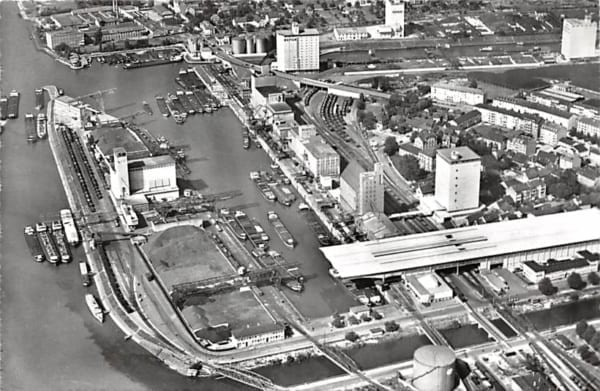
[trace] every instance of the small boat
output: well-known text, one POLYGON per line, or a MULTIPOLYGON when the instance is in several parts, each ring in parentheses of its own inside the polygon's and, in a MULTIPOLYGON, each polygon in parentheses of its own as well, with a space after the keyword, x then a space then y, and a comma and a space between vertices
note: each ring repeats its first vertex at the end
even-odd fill
POLYGON ((91 282, 87 265, 84 261, 79 263, 80 274, 81 274, 83 286, 86 287, 90 286, 91 282))
POLYGON ((95 317, 98 322, 103 323, 104 319, 104 312, 100 306, 100 305, 97 299, 91 294, 86 294, 85 296, 85 300, 88 307, 93 316, 95 317))
POLYGON ((35 116, 31 113, 27 113, 25 116, 25 126, 27 141, 30 142, 36 142, 37 139, 36 134, 36 121, 35 116))
POLYGON ((153 111, 150 105, 145 101, 143 103, 143 108, 146 113, 151 116, 153 115, 153 111))
POLYGON ((244 135, 243 138, 243 148, 245 149, 249 149, 250 145, 250 137, 246 135, 244 135))
POLYGON ((18 117, 20 97, 20 93, 16 90, 12 90, 9 95, 7 102, 7 118, 12 119, 14 119, 18 117))
POLYGON ((8 118, 8 98, 5 96, 1 96, 0 99, 0 120, 4 121, 5 120, 8 118))
POLYGON ((34 90, 36 91, 35 92, 36 106, 35 106, 37 110, 42 110, 44 106, 44 92, 42 88, 38 88, 34 90))
POLYGON ((47 135, 47 119, 45 114, 38 114, 37 119, 37 124, 36 128, 37 136, 40 139, 44 139, 47 135))

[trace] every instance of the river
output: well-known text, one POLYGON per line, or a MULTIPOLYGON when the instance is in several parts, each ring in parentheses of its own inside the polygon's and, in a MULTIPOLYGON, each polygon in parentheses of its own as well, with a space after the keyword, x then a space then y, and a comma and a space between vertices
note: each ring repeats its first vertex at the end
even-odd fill
MULTIPOLYGON (((0 195, 2 231, 1 245, 2 331, 2 389, 21 390, 109 389, 114 390, 178 390, 185 389, 220 390, 238 390, 247 388, 230 382, 205 379, 187 379, 170 370, 131 341, 125 342, 122 334, 110 320, 101 325, 91 319, 83 300, 85 290, 81 285, 76 263, 56 268, 32 262, 23 239, 22 229, 25 225, 55 217, 60 209, 68 206, 47 142, 26 143, 23 117, 26 112, 34 112, 34 89, 49 84, 57 85, 72 97, 115 87, 117 92, 105 96, 105 107, 110 114, 123 115, 140 110, 144 100, 153 105, 154 117, 141 117, 138 122, 155 134, 167 136, 174 144, 188 144, 192 147, 187 153, 191 160, 191 185, 206 193, 240 189, 245 195, 229 201, 229 205, 257 203, 247 211, 250 215, 259 218, 273 239, 274 246, 293 262, 298 263, 309 277, 305 295, 289 295, 307 317, 327 316, 335 311, 344 311, 355 302, 341 286, 332 283, 327 273, 328 266, 318 249, 316 240, 306 224, 294 210, 273 205, 262 199, 248 178, 249 170, 269 168, 269 161, 262 150, 243 151, 239 122, 227 108, 213 115, 193 118, 181 127, 159 116, 153 96, 175 90, 174 78, 181 65, 171 65, 127 71, 95 63, 89 70, 72 71, 35 49, 29 37, 26 23, 18 17, 16 3, 4 2, 0 5, 0 47, 2 71, 1 90, 4 95, 14 88, 21 92, 20 116, 6 125, 0 150, 2 191, 0 195), (265 212, 275 208, 300 244, 294 251, 284 248, 267 222, 265 212)), ((79 250, 74 253, 76 262, 83 256, 79 250)))

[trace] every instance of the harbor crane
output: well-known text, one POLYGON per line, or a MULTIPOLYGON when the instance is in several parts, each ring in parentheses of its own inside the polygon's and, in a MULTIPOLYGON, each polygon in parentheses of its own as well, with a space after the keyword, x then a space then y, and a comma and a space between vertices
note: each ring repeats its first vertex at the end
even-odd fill
POLYGON ((122 123, 120 124, 128 123, 132 121, 137 117, 142 115, 146 115, 148 113, 144 110, 139 110, 139 111, 118 117, 112 120, 104 121, 98 123, 99 127, 100 126, 111 124, 117 124, 122 123))
POLYGON ((110 89, 99 90, 94 92, 79 96, 74 98, 74 100, 82 100, 82 99, 90 97, 95 99, 98 104, 101 111, 105 112, 104 98, 102 97, 105 95, 113 94, 117 89, 118 88, 108 88, 110 89))

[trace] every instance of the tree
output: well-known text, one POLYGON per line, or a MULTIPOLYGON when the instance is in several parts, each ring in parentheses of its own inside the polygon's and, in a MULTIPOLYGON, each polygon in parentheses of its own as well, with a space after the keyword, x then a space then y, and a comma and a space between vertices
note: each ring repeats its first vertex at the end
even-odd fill
POLYGON ((568 276, 567 281, 568 284, 571 289, 581 290, 582 289, 586 286, 586 284, 579 273, 573 272, 568 276))
POLYGON ((418 159, 411 155, 404 155, 402 156, 394 156, 392 160, 396 168, 399 172, 405 179, 410 181, 422 179, 424 176, 424 171, 420 168, 418 159))
POLYGON ((589 342, 589 343, 596 351, 600 350, 600 333, 596 333, 589 342))
POLYGON ((554 286, 549 278, 545 277, 538 282, 538 288, 542 294, 547 295, 545 296, 550 296, 556 293, 558 289, 554 286))
POLYGON ((384 324, 386 332, 394 332, 399 330, 400 328, 400 326, 394 321, 388 321, 384 324))
POLYGON ((360 338, 357 333, 354 332, 354 331, 350 331, 346 333, 345 338, 347 340, 351 342, 355 342, 360 338))
POLYGON ((596 335, 596 331, 594 327, 588 327, 582 336, 582 339, 589 343, 594 337, 596 335))
POLYGON ((389 136, 385 139, 384 143, 383 152, 387 154, 388 156, 392 156, 396 154, 399 150, 399 146, 395 138, 396 137, 389 136))
POLYGON ((588 276, 587 278, 589 283, 593 285, 599 285, 600 283, 600 276, 595 272, 591 272, 588 276))
POLYGON ((474 79, 470 81, 469 87, 472 88, 477 88, 478 86, 478 84, 476 80, 474 79))
POLYGON ((587 322, 584 320, 577 322, 575 330, 577 335, 580 337, 582 337, 584 333, 585 333, 589 326, 587 322))

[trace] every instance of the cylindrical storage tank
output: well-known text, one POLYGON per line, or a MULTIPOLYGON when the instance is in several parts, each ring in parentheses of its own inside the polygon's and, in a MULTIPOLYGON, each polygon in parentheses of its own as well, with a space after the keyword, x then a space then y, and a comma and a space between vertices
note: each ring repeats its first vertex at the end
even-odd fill
POLYGON ((244 38, 240 37, 236 37, 232 39, 232 51, 234 55, 245 54, 246 52, 246 41, 244 38))
POLYGON ((413 386, 420 391, 450 391, 455 388, 456 380, 455 368, 456 362, 456 357, 453 351, 446 346, 428 345, 415 350, 413 358, 413 386))
POLYGON ((252 54, 256 52, 254 36, 248 36, 246 39, 246 51, 248 54, 252 54))
POLYGON ((266 38, 264 37, 257 37, 256 42, 256 53, 267 53, 268 51, 268 43, 266 38))

